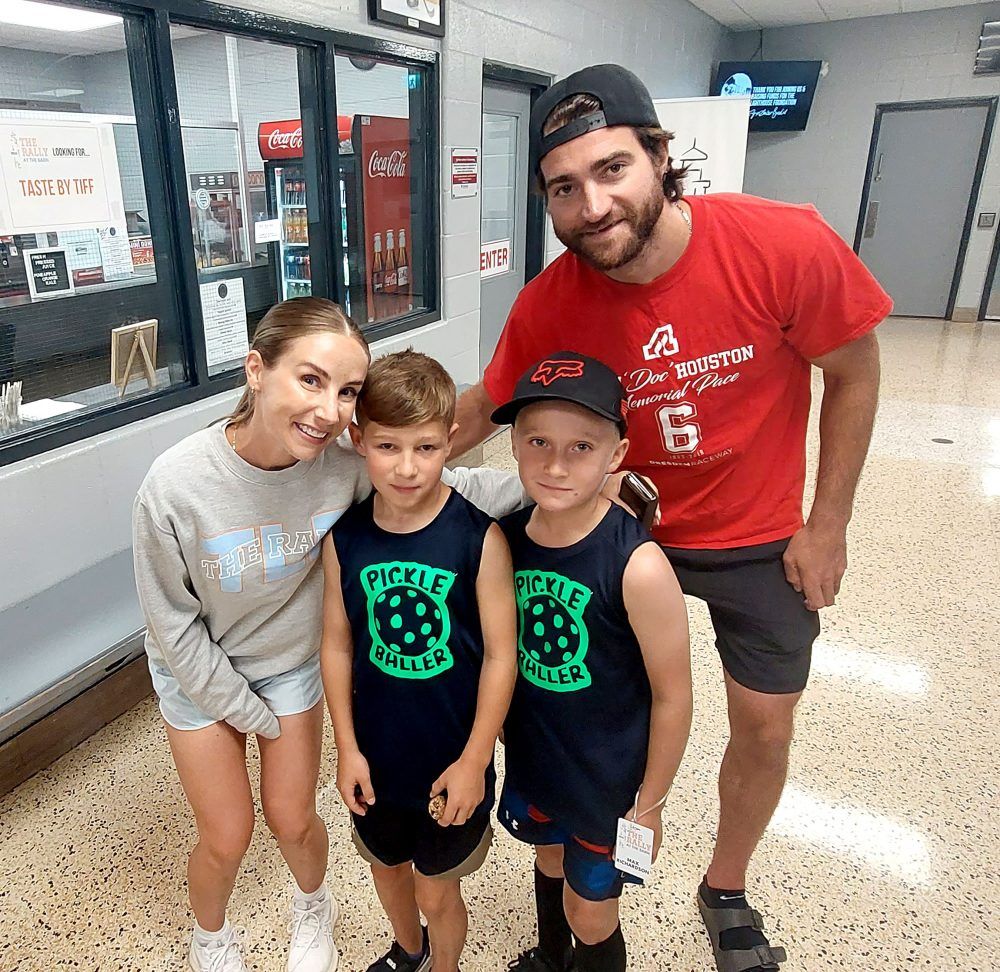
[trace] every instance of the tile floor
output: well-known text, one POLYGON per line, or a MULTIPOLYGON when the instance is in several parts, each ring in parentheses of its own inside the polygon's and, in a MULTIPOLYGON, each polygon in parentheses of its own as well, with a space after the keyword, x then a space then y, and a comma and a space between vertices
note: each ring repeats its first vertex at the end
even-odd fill
MULTIPOLYGON (((993 969, 1000 938, 997 679, 1000 613, 1000 326, 895 319, 880 329, 884 354, 883 404, 851 531, 851 566, 837 607, 826 611, 810 686, 801 704, 789 786, 757 857, 749 893, 790 955, 785 972, 845 969, 993 969)), ((180 970, 190 921, 184 895, 184 861, 195 832, 169 759, 155 706, 148 700, 0 802, 0 970, 180 970)), ((715 816, 715 776, 726 736, 721 673, 704 609, 691 604, 696 701, 694 733, 666 813, 665 847, 649 889, 627 893, 623 910, 633 969, 699 972, 714 967, 692 896, 710 852, 715 816)), ((522 847, 500 835, 486 867, 466 885, 473 920, 464 967, 469 972, 497 970, 533 937, 529 857, 522 847)), ((383 949, 388 927, 348 835, 347 817, 334 791, 332 751, 321 777, 320 807, 333 836, 329 878, 344 908, 339 936, 343 970, 362 970, 383 949)), ((231 917, 249 930, 251 969, 283 970, 288 874, 261 820, 233 899, 231 917)), ((489 462, 503 464, 507 444, 500 438, 487 449, 489 462)))

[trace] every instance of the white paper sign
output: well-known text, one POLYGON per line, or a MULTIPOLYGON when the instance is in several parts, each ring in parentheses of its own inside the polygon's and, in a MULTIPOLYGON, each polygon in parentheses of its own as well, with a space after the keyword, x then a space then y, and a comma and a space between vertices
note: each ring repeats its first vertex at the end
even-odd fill
POLYGON ((61 416, 84 408, 84 404, 47 399, 42 399, 21 406, 20 414, 23 421, 42 421, 61 416))
POLYGON ((122 279, 133 276, 134 270, 129 242, 126 234, 116 227, 112 226, 98 229, 99 244, 104 270, 104 280, 109 281, 122 279))
POLYGON ((204 326, 207 361, 210 368, 216 366, 243 359, 249 351, 249 347, 243 279, 238 277, 201 284, 200 289, 204 326))
POLYGON ((511 268, 512 250, 511 239, 481 243, 481 277, 486 278, 510 272, 511 268))
POLYGON ((281 237, 281 220, 276 218, 274 219, 261 220, 254 222, 254 235, 255 243, 263 243, 279 241, 281 237))
POLYGON ((475 197, 478 193, 479 185, 479 147, 472 148, 451 148, 451 194, 453 198, 475 197))
POLYGON ((670 154, 675 163, 690 166, 684 184, 684 194, 699 195, 721 192, 743 192, 743 186, 750 104, 750 97, 702 97, 698 98, 655 100, 654 104, 662 126, 676 135, 670 146, 670 154))
POLYGON ((0 123, 0 173, 6 192, 0 194, 0 235, 47 232, 85 227, 116 226, 127 236, 112 125, 83 122, 79 124, 0 123))

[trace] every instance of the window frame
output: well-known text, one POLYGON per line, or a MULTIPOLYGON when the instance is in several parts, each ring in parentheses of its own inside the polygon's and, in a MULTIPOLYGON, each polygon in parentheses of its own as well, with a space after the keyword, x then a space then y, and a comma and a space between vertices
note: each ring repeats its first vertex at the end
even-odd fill
POLYGON ((171 265, 176 286, 174 301, 188 383, 80 415, 70 414, 63 422, 0 440, 0 468, 235 389, 242 383, 239 367, 211 376, 208 371, 197 268, 195 260, 174 61, 172 56, 170 26, 176 24, 295 46, 299 49, 299 97, 303 121, 312 112, 318 134, 309 204, 317 219, 309 225, 317 243, 312 263, 314 294, 343 302, 346 292, 343 267, 340 192, 333 190, 339 169, 339 143, 337 131, 336 56, 346 55, 368 56, 426 70, 427 137, 422 160, 432 201, 428 208, 428 245, 424 256, 428 308, 364 328, 369 340, 376 341, 441 320, 440 241, 440 54, 434 49, 310 25, 201 0, 45 0, 122 16, 139 143, 145 165, 143 172, 149 208, 167 217, 154 236, 154 252, 171 265))

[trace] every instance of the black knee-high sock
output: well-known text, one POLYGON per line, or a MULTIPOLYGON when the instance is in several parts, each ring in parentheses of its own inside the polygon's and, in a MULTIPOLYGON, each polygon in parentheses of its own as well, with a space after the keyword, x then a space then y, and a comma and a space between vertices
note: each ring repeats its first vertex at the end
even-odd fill
POLYGON ((566 918, 563 903, 564 879, 550 877, 543 874, 536 865, 534 872, 534 882, 540 950, 555 970, 559 972, 568 967, 572 952, 571 930, 566 918))
POLYGON ((626 972, 626 948, 620 925, 607 939, 594 945, 588 945, 578 941, 575 950, 575 969, 579 972, 626 972))

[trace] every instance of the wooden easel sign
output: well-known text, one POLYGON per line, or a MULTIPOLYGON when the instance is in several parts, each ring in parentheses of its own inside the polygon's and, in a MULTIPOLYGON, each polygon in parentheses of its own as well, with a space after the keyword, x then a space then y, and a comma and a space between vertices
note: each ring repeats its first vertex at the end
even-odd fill
POLYGON ((157 388, 156 367, 158 320, 152 319, 111 329, 111 384, 118 388, 120 397, 124 397, 127 386, 132 377, 134 371, 141 371, 145 376, 149 389, 157 388))

